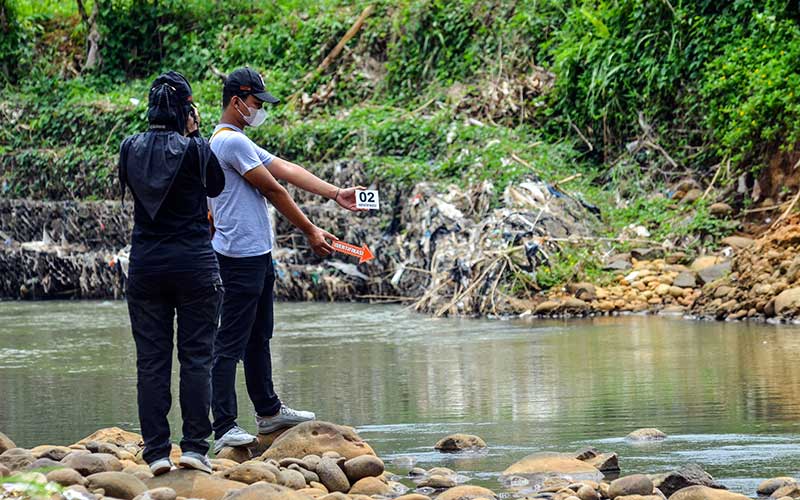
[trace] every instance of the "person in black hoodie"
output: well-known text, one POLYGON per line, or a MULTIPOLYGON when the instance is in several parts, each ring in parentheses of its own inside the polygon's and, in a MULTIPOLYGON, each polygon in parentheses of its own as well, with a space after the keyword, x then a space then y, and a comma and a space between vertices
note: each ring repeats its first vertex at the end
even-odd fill
POLYGON ((143 457, 155 476, 172 470, 170 432, 167 416, 171 405, 171 370, 175 317, 177 313, 177 342, 180 377, 179 399, 183 421, 180 466, 211 472, 207 456, 212 428, 209 418, 210 402, 210 373, 213 341, 218 324, 223 291, 217 259, 211 245, 206 197, 217 197, 224 187, 224 175, 216 157, 198 131, 198 118, 192 102, 192 91, 187 79, 172 70, 155 79, 149 93, 149 130, 126 138, 120 147, 119 172, 123 203, 126 188, 130 188, 134 202, 134 220, 127 287, 127 299, 133 337, 136 344, 139 416, 145 447, 143 457))

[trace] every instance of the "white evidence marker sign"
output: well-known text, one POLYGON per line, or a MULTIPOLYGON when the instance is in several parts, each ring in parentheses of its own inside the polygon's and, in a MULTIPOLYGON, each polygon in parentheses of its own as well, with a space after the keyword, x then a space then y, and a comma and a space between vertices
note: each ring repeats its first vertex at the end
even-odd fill
POLYGON ((365 209, 375 210, 379 209, 379 195, 377 190, 356 190, 356 208, 365 209))

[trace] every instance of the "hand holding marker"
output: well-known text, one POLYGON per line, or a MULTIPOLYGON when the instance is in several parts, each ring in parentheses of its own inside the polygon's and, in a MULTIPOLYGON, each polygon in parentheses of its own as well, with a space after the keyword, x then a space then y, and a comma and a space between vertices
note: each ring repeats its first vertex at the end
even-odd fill
MULTIPOLYGON (((372 259, 374 256, 365 243, 360 247, 341 241, 334 240, 331 244, 334 250, 341 253, 359 258, 359 263, 363 263, 372 259)), ((363 210, 375 210, 379 209, 379 195, 377 190, 356 189, 355 194, 356 208, 363 210)))

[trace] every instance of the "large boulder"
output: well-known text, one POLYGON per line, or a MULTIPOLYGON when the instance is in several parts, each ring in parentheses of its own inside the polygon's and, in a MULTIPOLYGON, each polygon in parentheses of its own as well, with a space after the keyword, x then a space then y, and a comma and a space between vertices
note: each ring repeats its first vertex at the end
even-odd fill
POLYGON ((0 431, 0 454, 1 454, 10 449, 17 448, 16 444, 6 435, 0 431))
POLYGON ((391 491, 391 487, 376 477, 365 477, 354 483, 349 491, 349 495, 355 495, 357 494, 370 496, 377 495, 386 495, 391 491))
POLYGON ((711 488, 704 486, 690 486, 679 490, 673 494, 669 496, 669 500, 749 500, 749 497, 739 494, 723 490, 711 488))
POLYGON ((229 492, 245 488, 246 484, 225 479, 221 477, 209 475, 200 471, 188 469, 177 469, 144 481, 148 488, 152 489, 165 487, 172 488, 178 496, 189 498, 200 498, 208 500, 219 500, 229 492))
POLYGON ((139 447, 143 447, 143 439, 141 435, 127 431, 117 427, 111 427, 99 430, 75 443, 77 445, 85 445, 91 442, 97 442, 110 443, 119 446, 131 445, 139 447))
POLYGON ((117 458, 112 455, 100 453, 94 454, 80 453, 82 454, 74 453, 65 457, 61 462, 65 466, 76 470, 83 475, 86 476, 102 472, 117 472, 123 470, 123 465, 117 458))
POLYGON ((375 455, 373 449, 352 428, 321 421, 311 421, 299 424, 279 436, 261 456, 262 460, 272 459, 279 460, 292 457, 298 458, 313 454, 321 456, 328 451, 337 452, 340 456, 350 459, 363 455, 375 455))
POLYGON ((248 486, 244 488, 228 492, 223 498, 226 500, 309 500, 310 497, 283 486, 275 484, 263 483, 259 483, 248 486))
POLYGON ((632 441, 649 441, 662 440, 667 438, 667 434, 655 428, 642 428, 634 431, 630 433, 625 438, 632 441))
POLYGON ((86 476, 86 485, 91 490, 102 488, 105 492, 105 496, 126 500, 131 500, 140 494, 145 492, 148 488, 143 482, 134 475, 121 472, 103 472, 86 476))
POLYGON ((787 484, 775 490, 770 496, 771 498, 776 499, 787 498, 785 497, 794 498, 800 498, 800 485, 796 484, 787 484))
POLYGON ((35 458, 31 452, 25 449, 17 448, 11 448, 0 454, 0 464, 6 466, 11 471, 21 470, 25 468, 35 461, 35 458))
POLYGON ((660 490, 664 495, 668 497, 679 490, 693 486, 703 486, 714 489, 725 489, 725 487, 716 482, 713 477, 696 464, 690 464, 677 470, 663 474, 651 475, 654 486, 660 490))
POLYGON ((796 310, 800 304, 800 287, 785 289, 775 297, 774 306, 775 313, 779 315, 796 310))
POLYGON ((484 440, 478 436, 466 434, 452 434, 441 439, 435 444, 434 448, 439 451, 446 452, 455 452, 467 450, 487 448, 487 446, 484 440))
POLYGON ((436 500, 470 500, 478 498, 482 498, 493 499, 497 498, 496 494, 492 491, 483 487, 471 485, 461 485, 447 490, 443 492, 436 497, 436 500))
POLYGON ((529 476, 568 476, 576 480, 601 480, 603 476, 601 472, 591 465, 566 454, 544 452, 530 455, 513 464, 503 472, 504 476, 514 475, 529 476))
POLYGON ((614 498, 633 495, 647 496, 652 494, 654 490, 654 486, 652 481, 648 476, 641 474, 636 474, 615 479, 609 486, 609 494, 610 498, 614 498))
POLYGON ((759 495, 768 496, 773 494, 777 490, 783 487, 791 485, 796 485, 797 481, 792 477, 777 477, 762 481, 757 488, 757 492, 759 495))

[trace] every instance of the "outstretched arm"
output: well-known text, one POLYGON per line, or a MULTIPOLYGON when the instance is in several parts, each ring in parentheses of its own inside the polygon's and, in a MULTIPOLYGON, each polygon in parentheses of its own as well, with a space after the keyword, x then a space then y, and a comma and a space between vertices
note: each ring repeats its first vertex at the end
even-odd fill
POLYGON ((299 208, 284 187, 280 185, 264 165, 252 169, 245 173, 244 178, 255 187, 295 226, 304 232, 314 252, 318 255, 323 257, 329 255, 333 249, 326 239, 334 240, 339 239, 314 225, 299 208))
POLYGON ((334 199, 339 205, 348 210, 355 211, 363 211, 363 209, 357 209, 355 193, 356 189, 367 189, 359 186, 342 189, 321 179, 307 170, 300 166, 276 156, 269 165, 269 171, 275 178, 283 180, 304 190, 324 197, 330 199, 334 199))

